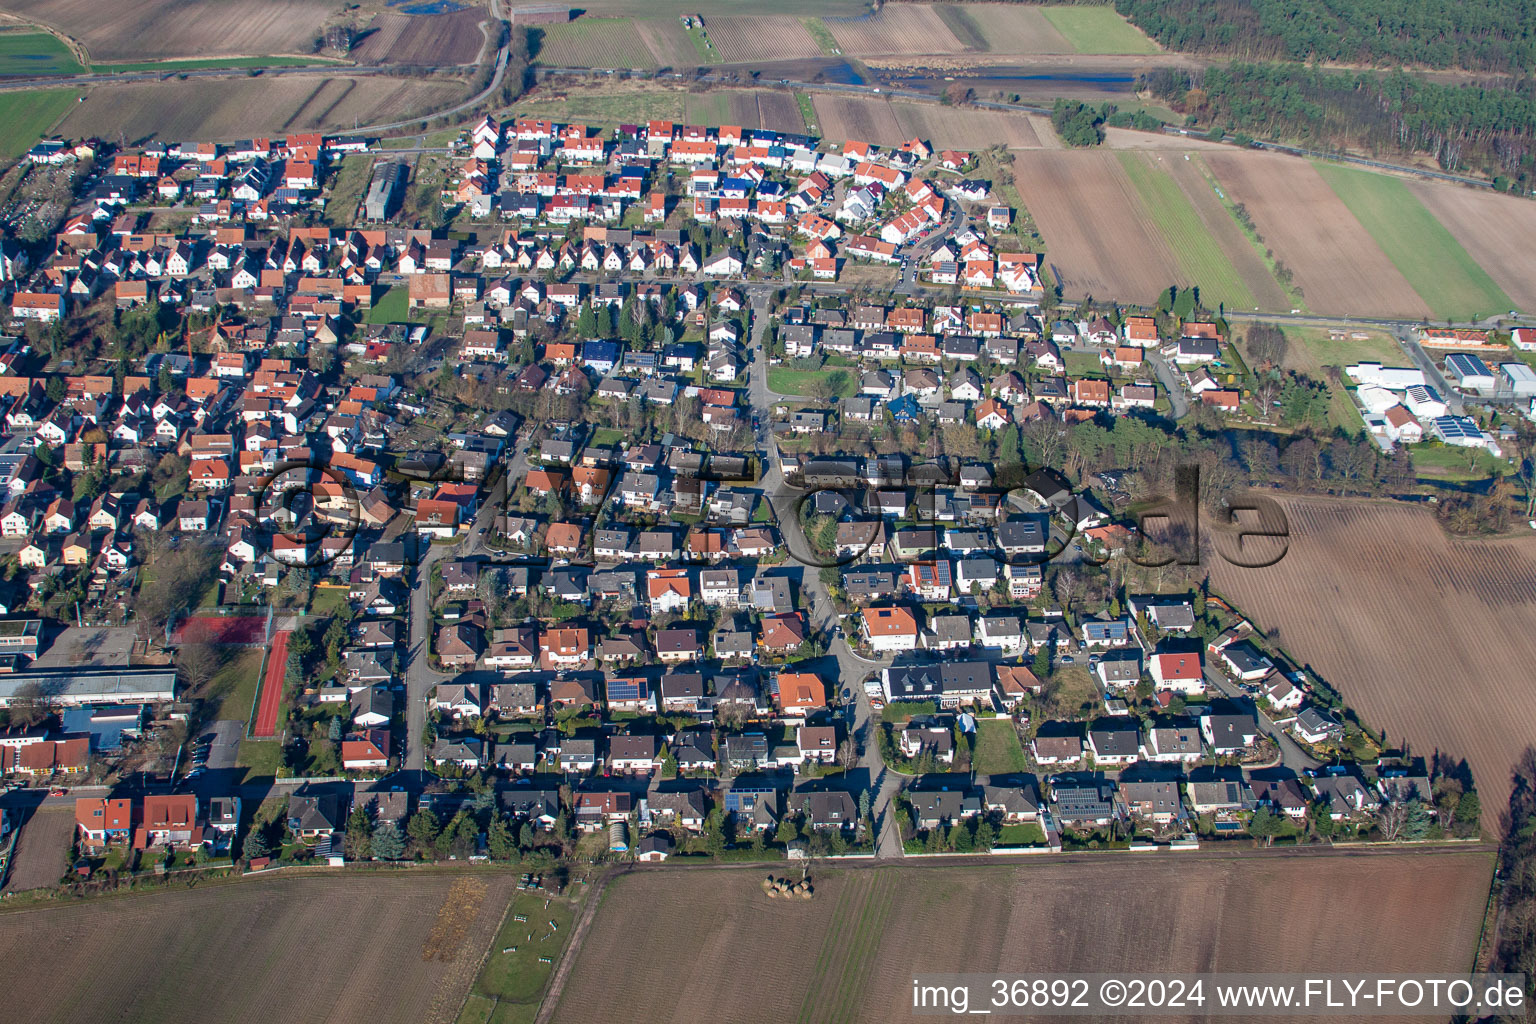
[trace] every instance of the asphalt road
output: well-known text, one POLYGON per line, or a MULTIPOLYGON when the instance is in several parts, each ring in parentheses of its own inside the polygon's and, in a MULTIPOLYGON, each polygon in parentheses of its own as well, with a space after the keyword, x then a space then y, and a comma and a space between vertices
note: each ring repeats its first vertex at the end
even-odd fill
MULTIPOLYGON (((1280 752, 1281 760, 1285 767, 1300 775, 1320 767, 1324 764, 1307 755, 1292 737, 1261 712, 1255 709, 1260 730, 1274 740, 1280 752)), ((1204 667, 1205 682, 1210 689, 1228 698, 1246 698, 1245 694, 1230 680, 1211 664, 1207 662, 1204 667)))
MULTIPOLYGON (((877 834, 876 857, 899 858, 903 853, 892 804, 902 785, 902 777, 886 768, 874 731, 878 726, 862 684, 867 677, 890 663, 866 661, 854 653, 840 633, 834 602, 821 579, 819 566, 803 564, 800 591, 812 626, 822 635, 830 638, 827 653, 837 661, 837 677, 827 681, 837 693, 850 688, 856 709, 850 731, 860 749, 859 766, 866 771, 874 794, 870 803, 877 834)), ((769 322, 770 287, 762 286, 747 290, 753 318, 749 346, 753 354, 748 371, 748 390, 752 408, 758 419, 757 442, 766 455, 761 487, 774 512, 782 537, 791 552, 808 552, 810 548, 798 521, 798 495, 784 487, 782 465, 768 428, 776 395, 767 386, 768 357, 763 342, 769 322)))

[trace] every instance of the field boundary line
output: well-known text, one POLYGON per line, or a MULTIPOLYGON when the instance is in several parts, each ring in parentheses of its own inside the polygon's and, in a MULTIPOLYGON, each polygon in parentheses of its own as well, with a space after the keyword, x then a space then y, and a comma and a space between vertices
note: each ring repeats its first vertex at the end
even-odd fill
MULTIPOLYGON (((475 969, 470 982, 452 1018, 455 1021, 462 1016, 471 995, 475 995, 475 985, 488 962, 496 943, 517 900, 518 891, 514 890, 508 899, 505 908, 492 933, 491 941, 485 949, 475 969)), ((499 1001, 499 995, 492 997, 492 1008, 486 1019, 490 1020, 494 1015, 496 1005, 499 1001)))
POLYGON ((600 877, 586 896, 586 901, 575 924, 570 938, 540 1002, 534 1024, 548 1024, 558 1005, 565 984, 573 967, 583 941, 609 883, 616 878, 629 874, 631 869, 626 869, 606 874, 600 877))

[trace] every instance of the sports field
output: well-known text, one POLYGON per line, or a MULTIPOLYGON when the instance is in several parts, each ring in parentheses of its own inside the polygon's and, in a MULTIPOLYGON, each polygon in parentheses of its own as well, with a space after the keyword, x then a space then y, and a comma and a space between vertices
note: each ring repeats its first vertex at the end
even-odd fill
POLYGON ((1056 30, 1080 53, 1097 54, 1148 54, 1160 52, 1157 44, 1128 22, 1110 6, 1083 5, 1042 7, 1042 12, 1056 30))
POLYGON ((1335 164, 1317 162, 1318 171, 1438 318, 1483 317, 1512 308, 1511 299, 1444 226, 1436 219, 1402 180, 1391 176, 1352 169, 1335 164))
POLYGON ((275 739, 283 689, 287 658, 287 645, 289 630, 279 630, 274 634, 261 687, 258 710, 251 734, 254 739, 275 739))
MULTIPOLYGON (((1169 161, 1183 162, 1179 154, 1121 152, 1116 155, 1142 202, 1184 270, 1186 279, 1199 285, 1202 302, 1213 308, 1219 302, 1236 308, 1251 309, 1258 305, 1253 291, 1238 272, 1231 257, 1218 245, 1209 226, 1202 221, 1187 197, 1164 167, 1169 161)), ((1231 222, 1228 233, 1236 233, 1237 225, 1231 222)))
POLYGON ((70 89, 44 90, 0 93, 0 159, 15 159, 32 147, 63 116, 71 110, 78 100, 80 92, 70 89))

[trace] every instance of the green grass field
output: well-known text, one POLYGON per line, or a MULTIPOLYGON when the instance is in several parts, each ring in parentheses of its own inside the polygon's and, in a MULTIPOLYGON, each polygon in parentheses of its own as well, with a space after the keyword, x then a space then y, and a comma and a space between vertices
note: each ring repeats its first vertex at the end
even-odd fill
POLYGON ((577 92, 573 90, 564 99, 553 101, 536 95, 518 106, 519 116, 546 117, 557 120, 582 122, 594 125, 617 125, 623 123, 642 123, 651 119, 685 120, 685 93, 655 91, 577 92))
MULTIPOLYGON (((811 397, 816 397, 815 384, 838 370, 794 370, 777 367, 768 370, 768 388, 778 394, 811 397)), ((837 390, 838 397, 848 397, 856 393, 858 382, 857 374, 848 370, 842 370, 845 380, 842 387, 837 390)))
POLYGON ((1045 834, 1039 825, 1034 823, 1003 825, 999 830, 997 846, 1023 846, 1044 845, 1046 841, 1045 834))
POLYGON ((13 76, 24 77, 55 74, 79 74, 85 70, 77 61, 64 43, 48 32, 0 32, 0 76, 13 76))
POLYGON ((1071 6, 1048 6, 1041 9, 1044 15, 1078 52, 1090 54, 1149 54, 1159 52, 1157 45, 1123 18, 1110 6, 1075 5, 1071 6))
POLYGON ((32 147, 79 99, 79 90, 53 89, 0 94, 0 159, 16 159, 32 147))
POLYGON ((1231 307, 1251 309, 1257 304, 1252 292, 1209 234, 1194 208, 1171 176, 1150 165, 1145 155, 1134 152, 1122 152, 1117 155, 1125 171, 1150 215, 1189 277, 1199 285, 1202 300, 1213 308, 1215 302, 1222 302, 1231 307))
POLYGON ((1418 479, 1440 483, 1474 482, 1488 479, 1496 468, 1508 465, 1485 450, 1427 442, 1407 448, 1418 479))
POLYGON ((515 897, 456 1024, 525 1024, 534 1020, 545 990, 570 933, 576 905, 568 899, 554 899, 546 909, 545 898, 519 892, 515 897), (552 963, 542 963, 540 958, 548 958, 552 963), (516 921, 520 915, 527 921, 516 921))
POLYGON ((719 52, 706 38, 706 32, 695 25, 684 30, 701 62, 706 64, 723 62, 719 52))
POLYGON ((372 324, 409 323, 408 292, 406 286, 394 286, 372 305, 368 312, 367 322, 372 324))
POLYGON ((841 51, 834 36, 821 18, 802 18, 801 22, 817 43, 825 55, 839 55, 841 51))
POLYGON ((1283 329, 1291 347, 1287 363, 1316 376, 1322 377, 1322 368, 1326 366, 1346 366, 1362 361, 1376 361, 1389 366, 1402 364, 1407 357, 1393 340, 1384 333, 1362 329, 1358 333, 1367 334, 1365 338, 1345 338, 1334 340, 1325 328, 1286 325, 1283 329))
POLYGON ((1398 178, 1344 167, 1336 164, 1316 162, 1319 173, 1362 224, 1437 317, 1485 316, 1512 308, 1515 304, 1398 178))
POLYGON ((980 775, 1019 773, 1027 770, 1028 763, 1012 721, 1007 719, 978 721, 976 743, 972 756, 972 767, 974 772, 980 775))
POLYGON ((215 721, 246 721, 251 713, 260 673, 262 652, 258 650, 235 650, 213 677, 204 691, 205 699, 217 703, 208 717, 215 721))
POLYGON ((350 154, 345 157, 333 182, 331 194, 325 204, 323 219, 332 226, 344 226, 352 223, 371 175, 373 162, 368 154, 350 154))

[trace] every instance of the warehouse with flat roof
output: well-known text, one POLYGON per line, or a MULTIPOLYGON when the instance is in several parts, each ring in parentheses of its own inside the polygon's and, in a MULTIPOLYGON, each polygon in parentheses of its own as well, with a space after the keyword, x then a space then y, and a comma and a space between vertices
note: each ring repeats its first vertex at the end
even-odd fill
POLYGON ((114 704, 166 703, 175 699, 176 671, 169 667, 146 667, 142 668, 41 670, 0 675, 0 708, 21 700, 41 700, 60 707, 114 704))

